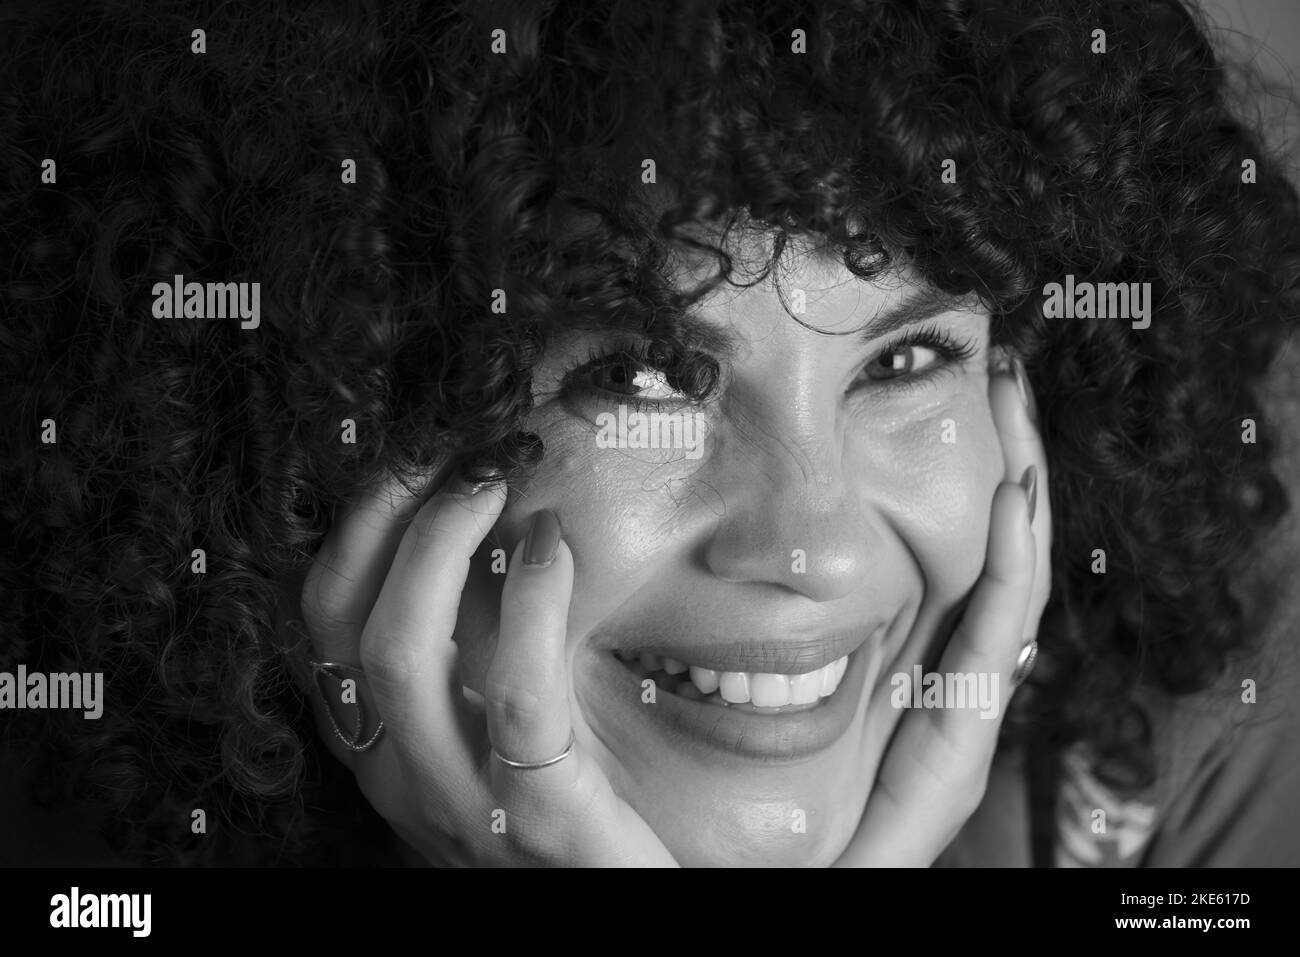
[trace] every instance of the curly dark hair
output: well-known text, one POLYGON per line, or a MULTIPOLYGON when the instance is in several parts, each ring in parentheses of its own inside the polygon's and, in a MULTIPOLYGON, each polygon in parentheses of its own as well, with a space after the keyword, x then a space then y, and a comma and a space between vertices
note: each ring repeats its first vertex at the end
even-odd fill
POLYGON ((107 705, 101 721, 53 710, 7 718, 9 747, 40 762, 38 800, 94 799, 113 848, 152 863, 357 862, 383 827, 343 770, 317 750, 309 714, 273 638, 278 583, 301 577, 339 502, 386 471, 413 479, 439 454, 456 453, 467 476, 527 469, 544 451, 519 425, 531 402, 530 375, 551 330, 629 310, 652 326, 732 276, 727 256, 710 282, 683 294, 668 281, 667 251, 743 211, 776 234, 825 236, 859 277, 908 261, 942 291, 976 292, 993 311, 993 339, 1023 356, 1038 400, 1051 469, 1054 592, 1041 631, 1044 663, 1003 733, 1053 753, 1083 741, 1107 780, 1135 788, 1151 781, 1154 760, 1140 698, 1146 685, 1181 693, 1207 685, 1251 631, 1233 591, 1259 534, 1287 508, 1262 418, 1258 444, 1242 444, 1240 419, 1259 413, 1254 391, 1293 319, 1300 261, 1298 197, 1264 143, 1233 107, 1228 74, 1199 13, 1178 0, 1007 0, 537 3, 257 2, 5 2, 0 18, 0 215, 2 399, 10 425, 0 433, 1 667, 106 672, 107 705), (1100 282, 1151 282, 1154 312, 1148 330, 1107 319, 1044 320, 1040 287, 1070 273, 1100 282), (151 317, 151 286, 172 278, 261 282, 261 324, 151 317), (676 201, 651 215, 641 158, 652 157, 676 201), (211 834, 191 834, 191 809, 207 808, 211 834), (560 227, 575 212, 593 225, 575 237, 560 227), (507 291, 508 314, 490 312, 493 289, 507 291), (1092 574, 1093 548, 1106 549, 1107 574, 1092 574), (207 574, 191 573, 193 549, 206 550, 207 574), (340 442, 341 420, 356 421, 355 444, 340 442), (56 160, 57 181, 41 182, 43 159, 56 160), (40 441, 44 419, 56 424, 57 443, 40 441), (945 159, 956 161, 956 183, 939 176, 945 159), (1255 182, 1243 183, 1242 160, 1256 161, 1255 182))

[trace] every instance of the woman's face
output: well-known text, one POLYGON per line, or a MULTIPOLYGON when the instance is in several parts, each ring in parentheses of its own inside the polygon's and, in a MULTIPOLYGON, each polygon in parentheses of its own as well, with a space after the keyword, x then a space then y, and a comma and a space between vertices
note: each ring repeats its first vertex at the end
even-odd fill
MULTIPOLYGON (((836 858, 856 828, 888 739, 902 713, 890 705, 890 676, 932 660, 983 563, 991 497, 1004 471, 987 395, 990 357, 988 313, 974 300, 941 307, 906 273, 875 283, 856 278, 840 263, 797 245, 782 258, 781 286, 791 310, 815 332, 787 314, 770 279, 745 290, 724 284, 695 308, 695 332, 722 368, 717 388, 700 403, 675 390, 673 377, 619 353, 637 344, 622 332, 577 331, 551 343, 535 375, 536 405, 527 426, 545 441, 546 457, 526 486, 513 488, 501 521, 474 560, 456 632, 466 685, 481 692, 494 645, 503 575, 492 571, 494 548, 511 553, 539 508, 556 512, 576 564, 566 646, 576 736, 681 863, 689 865, 827 864, 836 858), (641 448, 633 430, 637 411, 691 416, 703 433, 676 432, 679 448, 641 448), (620 406, 633 416, 621 427, 620 406)), ((705 262, 681 259, 679 277, 695 279, 705 262)))

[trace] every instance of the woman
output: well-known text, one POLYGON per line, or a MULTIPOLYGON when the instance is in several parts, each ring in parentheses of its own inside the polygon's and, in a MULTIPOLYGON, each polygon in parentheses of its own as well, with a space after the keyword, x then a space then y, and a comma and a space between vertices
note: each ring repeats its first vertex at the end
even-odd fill
POLYGON ((310 10, 45 12, 12 30, 5 158, 6 392, 15 427, 4 437, 6 669, 105 674, 103 718, 55 708, 15 716, 13 752, 45 762, 32 781, 37 801, 84 799, 110 853, 181 863, 394 861, 441 864, 831 865, 1296 863, 1290 638, 1275 576, 1295 550, 1274 438, 1289 430, 1264 386, 1281 380, 1300 263, 1296 195, 1255 135, 1229 113, 1223 75, 1194 11, 1168 3, 517 5, 320 4, 310 10))

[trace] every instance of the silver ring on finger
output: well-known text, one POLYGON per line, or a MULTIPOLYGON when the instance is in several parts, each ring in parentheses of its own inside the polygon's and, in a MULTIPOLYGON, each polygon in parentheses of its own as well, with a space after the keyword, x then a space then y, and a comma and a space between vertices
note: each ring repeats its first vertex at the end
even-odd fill
POLYGON ((493 746, 491 749, 491 754, 507 766, 518 769, 529 770, 543 768, 557 763, 567 757, 572 752, 576 738, 575 732, 571 730, 569 741, 565 749, 556 756, 539 762, 520 762, 509 759, 500 754, 493 746))
POLYGON ((384 730, 384 723, 373 710, 363 704, 364 674, 360 667, 344 663, 309 660, 315 691, 321 698, 334 733, 345 748, 355 753, 365 752, 378 741, 384 730))
POLYGON ((1022 647, 1017 662, 1016 668, 1012 676, 1012 688, 1018 687, 1028 678, 1036 663, 1038 655, 1038 643, 1035 639, 1022 647))

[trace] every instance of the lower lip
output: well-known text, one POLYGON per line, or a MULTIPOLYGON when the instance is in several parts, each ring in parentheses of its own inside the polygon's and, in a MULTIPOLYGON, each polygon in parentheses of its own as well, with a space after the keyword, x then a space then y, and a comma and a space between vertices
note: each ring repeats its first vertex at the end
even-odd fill
POLYGON ((846 734, 860 703, 865 671, 863 646, 850 655, 846 671, 835 692, 815 708, 783 714, 760 714, 702 701, 694 701, 657 687, 655 703, 642 703, 642 679, 606 650, 592 652, 590 694, 601 699, 604 711, 627 715, 627 727, 649 726, 669 740, 674 747, 686 746, 707 752, 715 760, 719 752, 765 762, 802 760, 828 748, 846 734))

